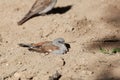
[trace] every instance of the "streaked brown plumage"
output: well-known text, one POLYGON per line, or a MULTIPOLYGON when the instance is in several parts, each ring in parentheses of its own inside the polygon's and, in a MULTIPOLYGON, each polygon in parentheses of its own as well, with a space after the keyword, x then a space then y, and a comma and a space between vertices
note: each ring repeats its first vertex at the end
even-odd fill
POLYGON ((64 39, 62 38, 58 38, 52 41, 49 41, 41 42, 34 44, 28 44, 20 43, 19 46, 24 47, 28 47, 28 49, 34 51, 42 53, 50 53, 61 54, 65 54, 63 53, 67 52, 67 48, 64 42, 64 39))
POLYGON ((54 6, 56 4, 57 0, 36 0, 35 2, 29 11, 25 16, 23 19, 18 22, 18 25, 21 25, 26 21, 33 16, 37 14, 44 14, 51 10, 54 6))

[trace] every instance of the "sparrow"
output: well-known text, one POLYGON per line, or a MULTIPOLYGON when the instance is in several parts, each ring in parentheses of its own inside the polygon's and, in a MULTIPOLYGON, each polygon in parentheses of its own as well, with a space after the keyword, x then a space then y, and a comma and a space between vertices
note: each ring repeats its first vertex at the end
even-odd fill
POLYGON ((57 0, 36 0, 35 2, 29 11, 23 18, 24 19, 21 19, 18 23, 18 25, 21 25, 25 22, 30 18, 35 15, 39 14, 40 15, 45 14, 51 10, 52 10, 52 9, 55 5, 57 2, 57 0))
POLYGON ((26 47, 29 49, 27 50, 34 51, 42 53, 48 53, 59 54, 63 54, 67 52, 68 50, 67 46, 65 44, 65 40, 62 38, 56 38, 58 39, 54 39, 53 41, 46 41, 37 43, 27 44, 22 43, 18 44, 18 45, 22 47, 26 47))

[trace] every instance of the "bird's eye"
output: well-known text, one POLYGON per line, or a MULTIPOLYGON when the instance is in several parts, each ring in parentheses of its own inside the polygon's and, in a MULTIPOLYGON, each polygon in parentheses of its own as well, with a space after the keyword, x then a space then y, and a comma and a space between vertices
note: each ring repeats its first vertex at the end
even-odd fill
POLYGON ((59 41, 59 43, 65 43, 63 41, 59 41))
POLYGON ((61 43, 63 42, 59 41, 57 42, 61 43))

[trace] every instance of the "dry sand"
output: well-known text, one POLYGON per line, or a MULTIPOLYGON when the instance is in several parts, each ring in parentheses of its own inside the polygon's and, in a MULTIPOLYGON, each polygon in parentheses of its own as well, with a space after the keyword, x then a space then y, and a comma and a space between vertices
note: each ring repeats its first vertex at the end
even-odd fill
POLYGON ((119 53, 112 55, 104 54, 100 51, 99 46, 103 47, 103 48, 111 50, 113 48, 120 47, 120 42, 114 42, 102 43, 106 39, 120 39, 120 0, 59 0, 53 11, 47 15, 43 16, 39 16, 32 18, 22 25, 20 26, 17 25, 17 22, 28 12, 35 0, 0 0, 0 56, 0 80, 48 80, 50 75, 51 76, 57 71, 62 75, 59 80, 120 80, 120 55, 119 53), (24 48, 18 46, 19 43, 31 43, 43 41, 48 40, 52 40, 59 37, 63 37, 67 42, 73 42, 69 44, 71 47, 68 53, 63 55, 59 55, 53 54, 45 55, 42 53, 31 52, 24 48))

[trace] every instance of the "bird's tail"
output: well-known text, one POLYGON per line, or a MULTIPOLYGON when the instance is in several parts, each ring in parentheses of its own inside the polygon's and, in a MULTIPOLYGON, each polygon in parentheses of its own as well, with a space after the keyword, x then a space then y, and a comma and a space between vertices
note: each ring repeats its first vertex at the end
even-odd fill
POLYGON ((35 47, 31 44, 29 44, 19 43, 21 44, 17 44, 22 47, 32 48, 35 47))
POLYGON ((19 47, 24 47, 28 48, 29 52, 30 51, 42 52, 42 49, 39 47, 33 45, 35 44, 27 44, 21 43, 17 45, 21 46, 19 47))
POLYGON ((31 18, 33 15, 33 13, 29 12, 24 16, 26 17, 24 17, 18 22, 16 23, 19 25, 21 25, 31 18))

